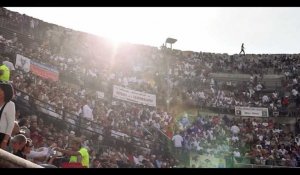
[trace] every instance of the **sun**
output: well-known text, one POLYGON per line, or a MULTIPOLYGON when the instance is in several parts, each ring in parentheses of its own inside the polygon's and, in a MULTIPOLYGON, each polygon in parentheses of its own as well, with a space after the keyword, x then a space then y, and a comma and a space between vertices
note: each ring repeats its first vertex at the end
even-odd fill
POLYGON ((119 40, 121 39, 117 37, 107 37, 109 43, 115 51, 119 46, 120 46, 123 41, 119 40))

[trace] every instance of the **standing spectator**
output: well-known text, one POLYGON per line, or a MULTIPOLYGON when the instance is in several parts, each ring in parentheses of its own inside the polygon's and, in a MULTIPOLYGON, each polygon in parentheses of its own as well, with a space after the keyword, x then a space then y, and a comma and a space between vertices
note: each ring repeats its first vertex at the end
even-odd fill
POLYGON ((244 43, 242 43, 241 48, 241 50, 239 54, 243 53, 245 56, 245 50, 244 52, 245 47, 244 49, 244 43))
POLYGON ((183 138, 177 131, 176 135, 173 136, 172 141, 174 141, 174 145, 176 150, 177 155, 181 150, 182 148, 183 138))
POLYGON ((4 83, 0 84, 0 106, 2 106, 2 107, 0 111, 0 139, 1 147, 2 149, 6 149, 14 127, 15 115, 15 106, 14 102, 10 101, 12 99, 13 95, 13 89, 11 85, 9 84, 2 84, 4 83))
POLYGON ((82 108, 80 109, 79 114, 82 113, 83 118, 85 118, 89 120, 93 120, 93 111, 90 106, 88 102, 88 101, 85 100, 85 102, 82 108))

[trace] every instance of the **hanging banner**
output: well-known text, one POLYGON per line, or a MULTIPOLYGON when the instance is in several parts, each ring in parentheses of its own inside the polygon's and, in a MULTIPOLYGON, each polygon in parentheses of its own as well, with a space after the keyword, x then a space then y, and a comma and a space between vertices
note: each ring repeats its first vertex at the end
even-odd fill
POLYGON ((135 103, 146 105, 155 107, 156 105, 156 95, 152 94, 150 94, 133 90, 114 85, 113 90, 113 97, 117 99, 123 100, 135 103))
POLYGON ((15 68, 18 69, 22 70, 26 72, 29 72, 30 70, 30 59, 24 56, 17 54, 16 59, 15 68))
POLYGON ((264 108, 248 107, 242 107, 236 106, 235 109, 235 115, 240 116, 245 116, 262 117, 266 117, 270 116, 268 114, 268 108, 264 108))
POLYGON ((30 67, 30 71, 34 74, 44 78, 53 80, 54 81, 58 81, 59 77, 59 73, 58 70, 51 68, 50 67, 36 62, 31 60, 30 67))

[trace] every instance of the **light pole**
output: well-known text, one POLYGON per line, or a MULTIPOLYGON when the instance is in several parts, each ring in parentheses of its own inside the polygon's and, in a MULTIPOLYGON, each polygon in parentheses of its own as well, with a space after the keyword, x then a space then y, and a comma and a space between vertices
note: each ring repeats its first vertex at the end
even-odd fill
POLYGON ((169 67, 170 57, 166 54, 167 52, 167 48, 168 50, 167 44, 171 45, 170 46, 171 52, 172 50, 172 46, 177 40, 178 39, 171 38, 167 38, 165 42, 166 51, 165 49, 164 54, 164 56, 166 61, 166 65, 167 79, 167 101, 166 99, 167 110, 169 113, 169 106, 171 98, 170 97, 170 84, 169 69, 170 69, 169 67))
POLYGON ((172 44, 174 44, 177 40, 178 39, 171 38, 167 38, 165 42, 166 48, 168 43, 169 45, 170 43, 170 47, 172 51, 172 44))

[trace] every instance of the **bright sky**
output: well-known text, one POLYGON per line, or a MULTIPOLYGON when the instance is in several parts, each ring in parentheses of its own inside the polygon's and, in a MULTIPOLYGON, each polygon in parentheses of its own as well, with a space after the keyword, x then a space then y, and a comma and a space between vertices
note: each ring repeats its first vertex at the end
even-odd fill
POLYGON ((174 49, 233 54, 240 52, 241 43, 245 43, 245 53, 300 53, 300 7, 291 7, 283 8, 275 7, 271 8, 253 7, 235 7, 231 8, 219 7, 179 7, 175 8, 155 7, 81 7, 74 8, 58 7, 23 7, 13 8, 7 7, 7 9, 34 17, 50 23, 54 23, 58 25, 112 39, 116 41, 124 41, 148 45, 157 47, 161 46, 167 37, 172 37, 178 40, 173 46, 174 49))

